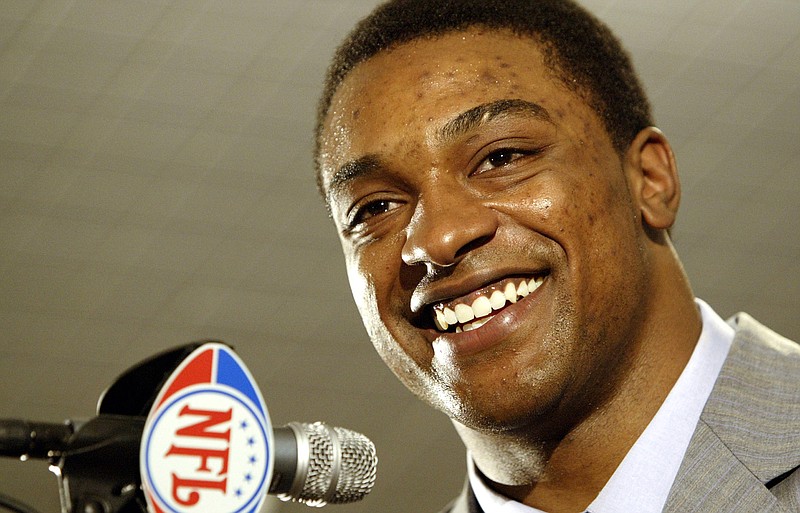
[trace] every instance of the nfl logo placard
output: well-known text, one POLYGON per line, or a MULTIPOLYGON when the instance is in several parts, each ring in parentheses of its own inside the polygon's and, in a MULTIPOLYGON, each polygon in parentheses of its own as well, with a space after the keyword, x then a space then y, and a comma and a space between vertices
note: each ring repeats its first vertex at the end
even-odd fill
POLYGON ((176 368, 161 390, 146 420, 140 452, 140 466, 144 491, 150 513, 257 513, 264 501, 269 487, 273 465, 273 433, 266 407, 254 379, 236 354, 225 344, 210 342, 199 347, 176 368))

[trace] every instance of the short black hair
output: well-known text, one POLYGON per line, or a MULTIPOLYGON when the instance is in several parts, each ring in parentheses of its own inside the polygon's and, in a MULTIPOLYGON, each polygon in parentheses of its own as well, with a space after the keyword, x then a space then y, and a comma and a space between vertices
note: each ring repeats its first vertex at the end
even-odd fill
POLYGON ((473 27, 510 31, 518 35, 531 38, 541 46, 547 66, 573 91, 582 96, 602 120, 616 150, 621 154, 640 130, 653 124, 649 103, 627 53, 608 27, 587 11, 571 0, 391 0, 376 8, 369 16, 360 21, 337 49, 328 70, 318 108, 315 135, 315 165, 320 186, 321 163, 320 158, 322 128, 336 90, 354 67, 381 52, 417 39, 428 39, 473 27))

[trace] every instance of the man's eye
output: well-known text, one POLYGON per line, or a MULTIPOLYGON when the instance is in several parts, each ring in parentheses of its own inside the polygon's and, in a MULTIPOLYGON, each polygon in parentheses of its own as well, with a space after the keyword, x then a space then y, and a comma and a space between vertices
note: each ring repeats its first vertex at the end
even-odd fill
POLYGON ((517 157, 522 154, 519 152, 515 152, 511 150, 501 150, 490 154, 486 161, 491 165, 495 167, 500 167, 506 165, 512 161, 517 157))
POLYGON ((351 228, 355 227, 371 218, 387 212, 391 210, 397 206, 397 202, 389 200, 374 200, 354 210, 348 224, 351 228))
POLYGON ((516 160, 528 154, 528 152, 514 149, 500 149, 491 153, 484 159, 474 173, 479 174, 496 168, 500 168, 508 165, 512 163, 516 160))

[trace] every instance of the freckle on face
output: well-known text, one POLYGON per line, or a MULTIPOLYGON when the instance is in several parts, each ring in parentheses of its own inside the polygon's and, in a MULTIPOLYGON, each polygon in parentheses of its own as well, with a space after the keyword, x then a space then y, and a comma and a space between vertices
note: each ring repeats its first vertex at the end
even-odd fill
POLYGON ((505 56, 501 55, 495 55, 493 60, 497 61, 497 65, 501 68, 506 69, 512 66, 511 65, 506 59, 505 56))
POLYGON ((480 76, 480 80, 484 83, 490 85, 499 83, 497 78, 494 74, 487 70, 486 70, 482 72, 480 76))

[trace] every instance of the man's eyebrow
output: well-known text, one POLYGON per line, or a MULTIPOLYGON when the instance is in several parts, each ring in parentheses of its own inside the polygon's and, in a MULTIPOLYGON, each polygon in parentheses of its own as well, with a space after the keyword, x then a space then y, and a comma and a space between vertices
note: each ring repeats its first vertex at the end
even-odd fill
POLYGON ((455 118, 445 124, 437 133, 437 138, 442 141, 450 141, 499 116, 513 114, 524 114, 550 122, 551 118, 547 110, 542 106, 536 103, 519 99, 504 99, 482 104, 468 110, 460 114, 455 118))
MULTIPOLYGON (((445 124, 437 133, 437 139, 444 141, 452 140, 499 116, 514 114, 522 114, 550 122, 551 118, 547 110, 537 103, 519 99, 504 99, 478 105, 460 114, 445 124)), ((330 202, 330 198, 339 190, 355 179, 365 177, 378 171, 382 166, 380 157, 375 154, 368 154, 344 164, 332 175, 327 185, 326 199, 330 202)))
POLYGON ((348 183, 358 178, 364 177, 376 171, 381 168, 380 158, 374 154, 368 154, 357 159, 348 162, 341 166, 333 175, 330 179, 327 185, 326 199, 330 200, 331 196, 348 183))

